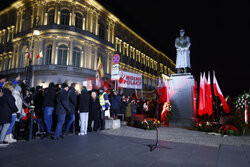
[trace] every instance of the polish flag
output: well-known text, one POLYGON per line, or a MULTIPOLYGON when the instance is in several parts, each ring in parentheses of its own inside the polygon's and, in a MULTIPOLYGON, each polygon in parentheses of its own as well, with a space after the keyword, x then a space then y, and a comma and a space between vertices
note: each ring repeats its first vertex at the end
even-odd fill
POLYGON ((207 103, 208 115, 212 115, 213 114, 212 101, 212 95, 211 86, 210 71, 208 74, 208 80, 206 92, 207 99, 207 103))
POLYGON ((218 96, 220 99, 222 103, 224 112, 229 113, 230 111, 230 109, 222 93, 216 78, 215 76, 215 72, 213 72, 213 87, 215 96, 218 96))
POLYGON ((40 51, 36 57, 37 59, 41 57, 43 57, 42 51, 40 51))
POLYGON ((206 114, 208 114, 208 108, 207 99, 207 95, 208 83, 206 78, 205 71, 203 75, 204 83, 204 109, 203 113, 206 114))
POLYGON ((169 104, 170 102, 170 97, 171 99, 170 94, 170 88, 167 78, 163 78, 163 86, 165 90, 166 94, 166 100, 169 104))
POLYGON ((201 72, 200 79, 200 83, 199 98, 199 106, 198 113, 201 117, 204 113, 205 103, 205 89, 204 80, 201 72))
POLYGON ((245 104, 245 123, 248 124, 248 101, 246 99, 245 104))
POLYGON ((31 57, 30 55, 31 55, 29 51, 28 55, 28 59, 32 58, 31 57))

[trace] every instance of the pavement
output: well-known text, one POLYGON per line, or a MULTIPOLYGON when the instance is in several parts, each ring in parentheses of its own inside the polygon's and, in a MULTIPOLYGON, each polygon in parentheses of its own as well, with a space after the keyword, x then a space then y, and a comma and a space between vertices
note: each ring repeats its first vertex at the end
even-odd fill
MULTIPOLYGON (((206 132, 204 132, 193 130, 189 130, 184 128, 166 127, 160 127, 159 130, 159 138, 160 140, 176 142, 183 143, 198 144, 207 146, 218 147, 221 145, 230 145, 237 146, 246 145, 250 145, 250 136, 234 136, 214 135, 210 135, 206 132)), ((154 130, 145 130, 137 128, 126 126, 121 126, 121 128, 113 130, 105 130, 100 133, 111 135, 133 137, 147 139, 155 139, 156 137, 156 131, 154 130)))
MULTIPOLYGON (((201 166, 214 167, 250 167, 250 145, 242 145, 238 146, 234 145, 226 145, 222 144, 219 146, 208 146, 204 145, 160 140, 159 145, 154 151, 150 152, 149 149, 148 144, 153 144, 155 140, 142 138, 104 134, 108 131, 104 131, 100 132, 91 132, 84 136, 66 136, 64 139, 57 141, 45 139, 38 139, 27 142, 20 142, 12 144, 6 148, 0 148, 0 167, 24 167, 34 166, 38 167, 53 166, 67 167, 71 166, 78 167, 100 167, 98 166, 105 167, 132 167, 137 166, 152 167, 150 166, 159 167, 174 167, 178 166, 191 167, 201 166)), ((115 131, 117 130, 109 130, 110 133, 115 131)), ((160 129, 161 132, 165 130, 160 129)), ((143 132, 148 133, 148 131, 143 132)))

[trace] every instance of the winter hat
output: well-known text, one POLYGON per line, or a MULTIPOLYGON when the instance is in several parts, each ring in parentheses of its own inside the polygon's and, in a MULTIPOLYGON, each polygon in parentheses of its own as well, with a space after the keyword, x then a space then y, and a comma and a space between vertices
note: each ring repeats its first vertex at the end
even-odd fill
POLYGON ((65 83, 64 82, 61 86, 62 90, 63 89, 66 87, 67 87, 69 86, 65 83))

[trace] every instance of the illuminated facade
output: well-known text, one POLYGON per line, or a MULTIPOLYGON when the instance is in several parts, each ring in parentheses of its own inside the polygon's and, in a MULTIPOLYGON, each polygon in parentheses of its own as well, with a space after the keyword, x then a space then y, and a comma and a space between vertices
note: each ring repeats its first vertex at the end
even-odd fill
POLYGON ((175 64, 163 53, 152 46, 128 27, 115 16, 94 0, 18 0, 5 9, 0 12, 0 72, 14 78, 18 72, 24 79, 26 75, 26 69, 28 65, 28 55, 31 49, 33 70, 32 85, 43 84, 45 86, 52 81, 56 83, 69 82, 67 83, 75 82, 79 84, 88 77, 94 77, 97 64, 98 57, 101 56, 105 74, 105 78, 110 78, 112 67, 112 58, 114 54, 118 52, 121 56, 120 69, 143 74, 143 79, 144 87, 152 87, 156 84, 158 75, 162 73, 169 75, 175 72, 175 64), (35 18, 39 18, 38 29, 41 35, 33 36, 33 43, 31 48, 32 33, 35 26, 35 18), (35 58, 41 52, 43 57, 35 58))

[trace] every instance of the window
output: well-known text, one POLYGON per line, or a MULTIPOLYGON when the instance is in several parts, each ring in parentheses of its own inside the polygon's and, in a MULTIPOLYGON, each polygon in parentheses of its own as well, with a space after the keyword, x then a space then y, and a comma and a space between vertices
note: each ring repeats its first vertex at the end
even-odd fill
POLYGON ((75 27, 82 29, 83 21, 83 16, 81 14, 77 13, 76 12, 75 21, 75 27))
MULTIPOLYGON (((101 23, 99 23, 99 38, 105 40, 105 28, 103 24, 101 23)), ((119 49, 119 48, 118 47, 118 49, 119 49)))
POLYGON ((73 52, 72 65, 75 67, 80 67, 80 62, 81 52, 79 48, 75 47, 74 46, 73 52))
POLYGON ((45 63, 46 65, 51 64, 51 60, 52 50, 52 45, 48 45, 46 48, 46 54, 45 63))
POLYGON ((69 18, 70 12, 69 11, 65 9, 66 10, 62 10, 61 13, 61 25, 69 25, 69 18))
POLYGON ((58 49, 58 55, 57 64, 60 65, 67 65, 67 50, 68 50, 67 46, 63 45, 60 45, 58 49))
POLYGON ((50 10, 48 13, 48 19, 47 24, 50 25, 54 24, 54 15, 55 11, 54 10, 50 10))

